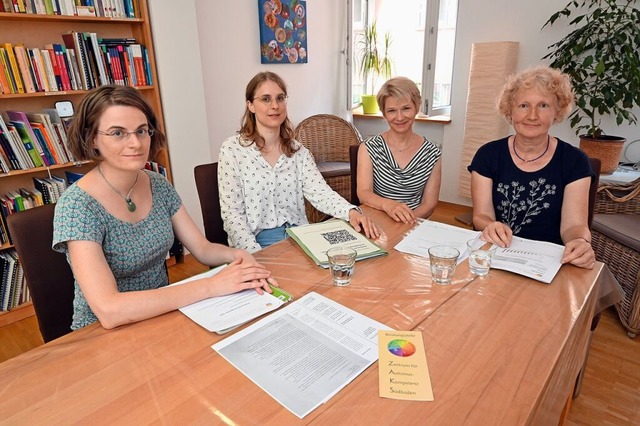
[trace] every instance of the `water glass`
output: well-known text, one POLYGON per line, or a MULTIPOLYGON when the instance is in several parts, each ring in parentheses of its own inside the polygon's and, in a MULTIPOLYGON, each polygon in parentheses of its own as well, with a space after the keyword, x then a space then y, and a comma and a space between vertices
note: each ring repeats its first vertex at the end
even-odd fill
POLYGON ((432 279, 438 284, 446 285, 451 283, 452 276, 455 270, 460 252, 454 247, 443 245, 439 245, 428 249, 432 279))
POLYGON ((469 253, 469 261, 470 271, 474 274, 482 277, 487 275, 491 266, 492 259, 497 248, 498 247, 494 245, 477 238, 467 241, 467 245, 469 253))
POLYGON ((356 250, 346 247, 335 247, 327 251, 327 256, 329 263, 334 285, 339 286, 347 286, 350 284, 353 273, 357 254, 356 250))

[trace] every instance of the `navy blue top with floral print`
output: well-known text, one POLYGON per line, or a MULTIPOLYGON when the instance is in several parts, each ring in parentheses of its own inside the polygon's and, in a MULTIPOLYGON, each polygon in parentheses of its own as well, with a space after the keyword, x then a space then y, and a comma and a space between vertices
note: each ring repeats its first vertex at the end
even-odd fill
POLYGON ((559 139, 555 153, 549 163, 540 170, 532 172, 524 172, 516 166, 511 157, 508 145, 508 137, 485 144, 479 148, 468 168, 469 172, 473 171, 493 180, 493 203, 497 220, 509 225, 515 235, 525 238, 563 244, 560 233, 562 205, 565 187, 572 182, 588 176, 594 177, 588 157, 577 148, 559 139))

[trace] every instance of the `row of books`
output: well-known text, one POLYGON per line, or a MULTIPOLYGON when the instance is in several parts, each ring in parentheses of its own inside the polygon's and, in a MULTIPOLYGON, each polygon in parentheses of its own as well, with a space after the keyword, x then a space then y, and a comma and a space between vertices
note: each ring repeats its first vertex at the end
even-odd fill
POLYGON ((113 84, 132 86, 148 86, 153 84, 147 48, 137 43, 135 38, 98 38, 97 33, 72 31, 62 35, 63 43, 55 43, 45 44, 43 48, 33 47, 26 47, 22 44, 3 43, 0 47, 0 93, 11 94, 81 90, 89 90, 100 85, 113 84))
POLYGON ((14 249, 11 249, 0 252, 0 311, 6 311, 11 309, 30 300, 30 295, 24 277, 24 272, 22 266, 14 249))
POLYGON ((53 175, 49 177, 33 177, 34 188, 30 189, 26 188, 20 188, 0 195, 0 241, 4 244, 8 243, 12 244, 12 240, 6 222, 7 217, 18 212, 48 204, 53 204, 57 202, 66 188, 82 175, 67 170, 66 175, 66 180, 61 177, 53 175))
POLYGON ((90 16, 120 18, 134 18, 139 15, 137 3, 132 0, 3 0, 0 4, 0 12, 51 15, 80 16, 90 16))
POLYGON ((58 165, 76 161, 67 144, 67 138, 65 124, 55 109, 45 109, 40 112, 27 113, 20 111, 0 111, 0 168, 3 173, 7 173, 13 170, 25 170, 40 167, 47 167, 53 165, 58 165))

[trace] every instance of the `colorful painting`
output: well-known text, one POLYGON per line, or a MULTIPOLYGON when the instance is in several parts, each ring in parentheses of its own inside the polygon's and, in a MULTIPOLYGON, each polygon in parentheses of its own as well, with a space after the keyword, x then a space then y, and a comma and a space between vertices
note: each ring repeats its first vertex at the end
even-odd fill
POLYGON ((261 63, 265 64, 280 63, 307 63, 308 55, 307 48, 306 1, 294 0, 258 0, 260 23, 261 63))

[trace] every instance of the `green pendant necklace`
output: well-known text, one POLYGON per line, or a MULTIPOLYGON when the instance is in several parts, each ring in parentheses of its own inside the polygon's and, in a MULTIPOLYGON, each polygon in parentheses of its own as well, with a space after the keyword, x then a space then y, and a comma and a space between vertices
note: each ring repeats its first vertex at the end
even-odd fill
POLYGON ((136 178, 134 182, 126 196, 125 196, 108 181, 101 170, 100 166, 98 166, 98 170, 100 174, 111 189, 124 199, 127 204, 129 212, 135 212, 136 208, 135 203, 131 200, 130 196, 138 181, 139 173, 136 173, 136 178))

